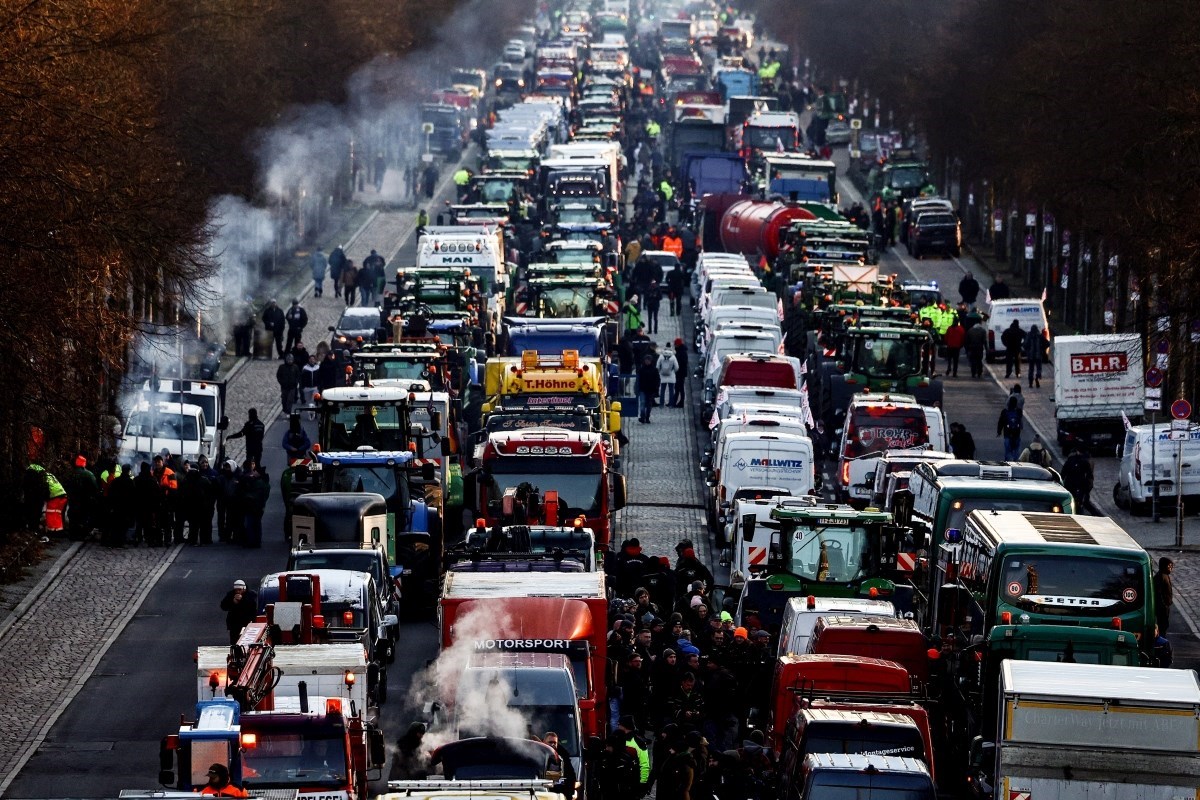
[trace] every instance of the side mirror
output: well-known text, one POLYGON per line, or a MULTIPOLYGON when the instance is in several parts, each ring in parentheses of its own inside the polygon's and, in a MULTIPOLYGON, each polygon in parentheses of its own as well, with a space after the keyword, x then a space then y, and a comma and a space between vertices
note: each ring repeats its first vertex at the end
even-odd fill
POLYGON ((440 452, 443 457, 448 457, 452 455, 452 447, 450 441, 444 438, 440 440, 440 452))
POLYGON ((333 332, 337 331, 336 330, 336 327, 334 326, 328 326, 328 331, 333 332))
POLYGON ((701 459, 701 467, 706 470, 710 469, 712 465, 712 452, 705 452, 701 459))
POLYGON ((434 410, 431 414, 431 425, 434 431, 441 431, 443 428, 443 413, 439 410, 434 410))
POLYGON ((224 431, 228 429, 230 425, 229 417, 222 415, 217 425, 217 430, 224 431))
POLYGON ((384 616, 382 625, 385 627, 391 627, 395 626, 399 624, 398 616, 394 614, 389 614, 384 616))
POLYGON ((614 495, 613 510, 618 511, 625 507, 627 499, 626 477, 623 475, 613 473, 613 491, 614 495))
POLYGON ((370 760, 373 767, 382 767, 386 760, 386 748, 384 736, 382 730, 375 728, 371 728, 368 733, 368 743, 370 760))
POLYGON ((745 541, 749 542, 753 541, 756 525, 756 516, 753 514, 743 514, 741 523, 742 535, 745 541))
POLYGON ((161 741, 160 745, 159 760, 159 770, 158 779, 160 784, 164 786, 170 786, 175 783, 174 766, 174 754, 168 745, 168 737, 164 737, 161 741))

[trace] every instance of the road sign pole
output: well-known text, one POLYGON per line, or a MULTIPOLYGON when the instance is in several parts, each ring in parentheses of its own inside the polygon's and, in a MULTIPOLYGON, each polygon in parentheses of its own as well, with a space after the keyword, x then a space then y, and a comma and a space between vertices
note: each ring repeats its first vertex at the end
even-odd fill
POLYGON ((1183 543, 1184 504, 1183 493, 1183 462, 1184 440, 1180 440, 1177 446, 1177 459, 1175 479, 1176 487, 1176 532, 1175 543, 1176 547, 1182 547, 1183 543))
POLYGON ((1151 469, 1152 491, 1152 522, 1157 523, 1161 522, 1159 510, 1159 500, 1160 490, 1157 472, 1156 453, 1157 447, 1156 418, 1156 412, 1151 412, 1151 469))

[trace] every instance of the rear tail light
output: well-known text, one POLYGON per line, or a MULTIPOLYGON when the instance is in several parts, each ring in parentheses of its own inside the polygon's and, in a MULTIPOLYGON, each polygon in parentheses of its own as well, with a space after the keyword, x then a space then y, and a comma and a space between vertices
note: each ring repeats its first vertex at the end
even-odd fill
POLYGON ((849 486, 850 480, 850 461, 842 461, 841 480, 843 486, 849 486))

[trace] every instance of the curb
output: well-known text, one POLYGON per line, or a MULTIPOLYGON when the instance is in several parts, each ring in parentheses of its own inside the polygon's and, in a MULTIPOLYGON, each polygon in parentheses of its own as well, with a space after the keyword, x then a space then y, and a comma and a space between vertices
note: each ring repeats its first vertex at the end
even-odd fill
MULTIPOLYGON (((0 797, 20 774, 24 767, 40 747, 57 721, 84 687, 104 656, 129 623, 164 573, 173 563, 184 545, 175 545, 160 564, 147 576, 139 593, 100 645, 92 653, 73 677, 70 688, 59 700, 58 706, 50 714, 29 740, 24 752, 13 762, 7 775, 0 782, 0 797)), ((84 543, 76 543, 68 552, 73 556, 84 543)))
POLYGON ((73 542, 56 560, 38 582, 13 609, 0 625, 0 644, 11 629, 40 597, 51 582, 56 579, 61 572, 82 546, 84 542, 73 542))

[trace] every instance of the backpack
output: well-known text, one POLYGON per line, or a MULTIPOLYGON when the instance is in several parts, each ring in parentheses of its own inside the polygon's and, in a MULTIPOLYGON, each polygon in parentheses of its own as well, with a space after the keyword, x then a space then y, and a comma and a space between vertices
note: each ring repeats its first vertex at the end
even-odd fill
POLYGON ((1016 410, 1006 409, 1004 412, 1004 426, 1003 430, 1006 438, 1019 438, 1023 425, 1020 412, 1016 410))

